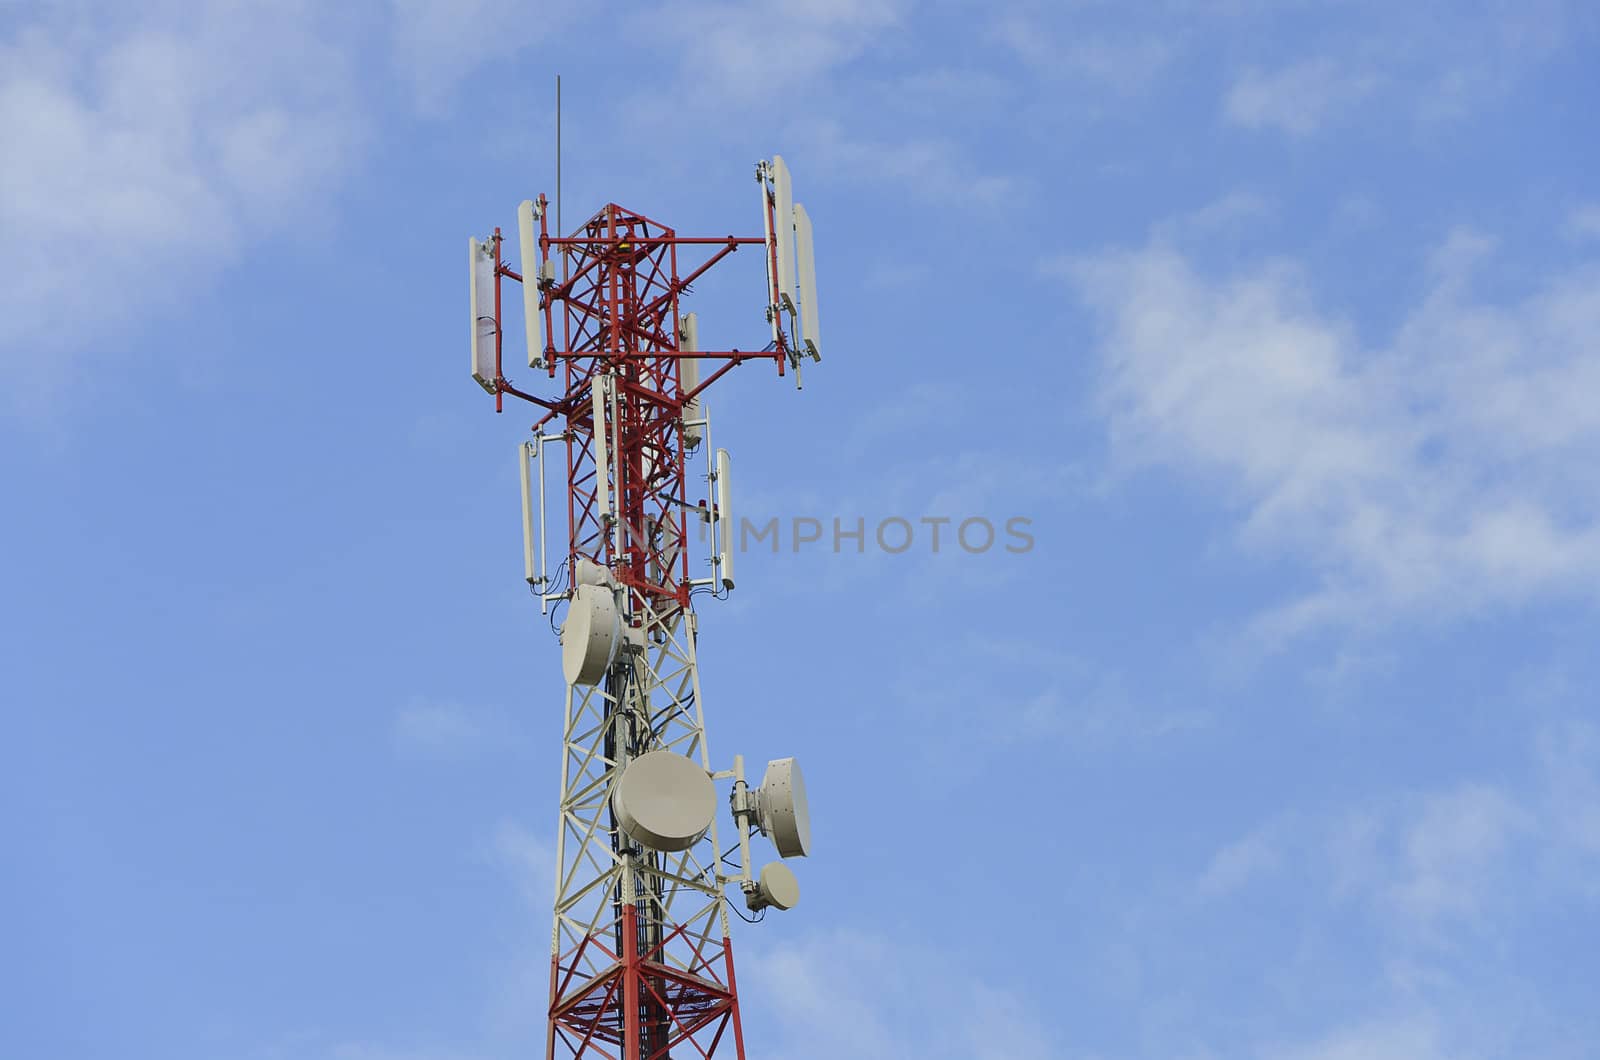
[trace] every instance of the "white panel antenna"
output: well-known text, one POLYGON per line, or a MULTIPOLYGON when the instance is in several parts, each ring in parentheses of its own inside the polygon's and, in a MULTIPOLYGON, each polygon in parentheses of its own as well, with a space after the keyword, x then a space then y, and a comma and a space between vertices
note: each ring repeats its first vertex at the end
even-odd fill
POLYGON ((723 590, 732 590, 735 584, 734 565, 735 525, 731 503, 731 463, 729 455, 725 449, 716 449, 716 489, 718 548, 718 575, 723 590))
POLYGON ((518 207, 519 246, 528 362, 530 368, 540 368, 544 366, 543 318, 541 313, 538 280, 540 273, 537 244, 534 237, 535 204, 530 200, 524 200, 518 207))
POLYGON ((781 308, 792 312, 796 301, 793 283, 793 205, 791 177, 788 169, 781 156, 773 155, 773 175, 775 206, 774 216, 778 290, 781 308))
MULTIPOLYGON (((525 577, 530 586, 541 587, 541 572, 536 568, 533 502, 533 485, 531 477, 531 462, 539 457, 534 442, 523 442, 518 447, 520 483, 521 487, 525 577)), ((540 500, 542 505, 543 467, 540 462, 541 489, 540 500)))
POLYGON ((818 315, 816 273, 813 248, 812 226, 803 204, 796 203, 793 208, 798 264, 797 286, 800 314, 799 336, 805 350, 815 361, 820 361, 820 335, 818 315))
POLYGON ((597 374, 592 382, 593 446, 595 465, 596 508, 598 516, 604 521, 611 515, 608 477, 609 469, 608 446, 608 432, 606 412, 607 402, 607 377, 597 374))
POLYGON ((565 593, 549 594, 550 580, 547 567, 546 546, 547 542, 545 476, 546 447, 553 443, 568 441, 563 434, 536 434, 533 440, 519 444, 519 474, 522 490, 525 578, 540 600, 541 613, 547 615, 551 601, 565 598, 565 593), (536 525, 534 519, 532 497, 535 487, 538 495, 538 512, 536 525))
POLYGON ((489 393, 494 394, 496 377, 494 341, 497 324, 494 315, 494 265, 492 248, 488 242, 469 236, 470 302, 471 324, 471 370, 473 379, 489 393))
MULTIPOLYGON (((685 403, 682 413, 684 421, 684 444, 687 449, 693 449, 700 444, 702 437, 702 412, 700 399, 696 396, 685 403)), ((684 352, 699 352, 697 313, 690 312, 684 315, 680 322, 680 350, 684 352)), ((700 362, 698 358, 685 358, 680 360, 681 383, 684 394, 690 392, 698 387, 700 379, 700 362)))
POLYGON ((760 192, 762 221, 765 240, 763 257, 767 284, 764 300, 768 300, 768 316, 774 344, 778 342, 780 315, 777 308, 770 304, 773 289, 776 282, 773 270, 773 260, 774 228, 767 182, 771 173, 771 163, 763 161, 757 165, 757 185, 760 192))

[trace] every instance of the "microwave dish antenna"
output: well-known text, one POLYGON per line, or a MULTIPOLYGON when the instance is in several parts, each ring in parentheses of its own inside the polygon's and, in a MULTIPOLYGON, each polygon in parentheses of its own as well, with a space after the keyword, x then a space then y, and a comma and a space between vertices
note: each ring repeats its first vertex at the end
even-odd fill
POLYGON ((599 682, 615 660, 623 639, 620 616, 617 610, 612 591, 601 585, 579 584, 574 591, 560 637, 563 673, 569 685, 593 686, 599 682))
POLYGON ((703 767, 681 754, 663 749, 648 752, 626 764, 610 800, 621 830, 644 846, 657 851, 679 852, 690 848, 706 834, 715 818, 716 800, 714 785, 703 767))
POLYGON ((754 893, 749 897, 747 904, 754 912, 769 907, 775 907, 780 910, 788 910, 795 907, 799 900, 799 887, 797 879, 787 865, 780 861, 770 863, 763 867, 756 882, 754 893))
POLYGON ((808 856, 811 844, 811 833, 809 807, 802 773, 796 759, 791 757, 770 761, 755 796, 758 825, 784 858, 808 856))

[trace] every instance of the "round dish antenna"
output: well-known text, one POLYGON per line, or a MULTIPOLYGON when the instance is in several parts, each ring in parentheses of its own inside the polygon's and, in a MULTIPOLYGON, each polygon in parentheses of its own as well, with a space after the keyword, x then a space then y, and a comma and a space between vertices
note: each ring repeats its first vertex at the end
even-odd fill
POLYGON ((807 798, 802 774, 796 759, 790 757, 769 762, 756 796, 756 808, 759 827, 772 841, 782 857, 807 856, 811 842, 811 834, 807 798))
POLYGON ((657 851, 674 852, 689 849, 707 832, 715 816, 716 796, 712 781, 704 769, 686 757, 667 750, 647 752, 627 764, 612 796, 611 803, 623 831, 643 845, 657 851))
POLYGON ((783 862, 773 862, 765 866, 760 872, 755 891, 747 896, 747 905, 753 912, 771 906, 784 910, 792 909, 799 901, 799 885, 792 871, 783 862))
POLYGON ((593 685, 599 682, 614 659, 622 641, 621 622, 611 591, 599 585, 580 584, 573 595, 567 618, 562 627, 560 637, 564 677, 569 685, 593 685))

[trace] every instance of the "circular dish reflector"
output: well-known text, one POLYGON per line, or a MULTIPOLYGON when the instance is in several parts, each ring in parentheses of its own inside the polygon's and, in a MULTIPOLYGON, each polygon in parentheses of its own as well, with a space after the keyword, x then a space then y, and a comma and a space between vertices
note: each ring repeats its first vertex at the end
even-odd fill
POLYGON ((716 803, 714 785, 704 769, 690 759, 671 751, 657 750, 642 755, 627 764, 612 796, 611 803, 623 831, 645 846, 659 851, 674 852, 688 849, 704 835, 713 821, 716 803))
POLYGON ((801 771, 795 758, 784 758, 769 762, 760 787, 758 812, 762 831, 771 839, 782 857, 807 856, 811 841, 808 803, 801 771))
POLYGON ((571 601, 567 618, 562 627, 560 638, 564 676, 568 684, 594 685, 601 679, 614 658, 621 641, 620 620, 611 592, 602 586, 586 584, 579 585, 571 601))
POLYGON ((771 905, 784 911, 792 908, 799 902, 799 885, 793 873, 783 862, 768 863, 761 871, 757 883, 757 892, 747 904, 754 911, 771 905))

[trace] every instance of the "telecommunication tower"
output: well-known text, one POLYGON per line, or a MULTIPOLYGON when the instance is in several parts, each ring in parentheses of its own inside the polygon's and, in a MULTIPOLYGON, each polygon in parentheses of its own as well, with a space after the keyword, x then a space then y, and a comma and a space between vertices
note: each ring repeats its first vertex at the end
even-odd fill
POLYGON ((761 236, 687 237, 639 213, 609 203, 568 234, 552 234, 546 197, 519 205, 517 269, 505 259, 500 231, 470 240, 472 376, 502 410, 508 394, 539 409, 530 438, 519 445, 526 579, 542 610, 566 606, 559 642, 565 686, 557 834, 547 1058, 600 1057, 628 1060, 723 1055, 745 1056, 725 889, 736 884, 748 909, 791 908, 799 898, 795 877, 781 860, 751 873, 751 835, 764 834, 784 859, 808 853, 810 828, 802 774, 793 758, 770 761, 759 787, 746 783, 742 755, 717 770, 708 749, 697 650, 696 599, 723 598, 734 588, 736 541, 729 453, 714 446, 704 394, 724 373, 748 361, 769 362, 780 376, 821 358, 811 226, 781 156, 756 164, 763 229, 761 236), (697 315, 681 305, 697 279, 744 247, 757 248, 765 266, 757 350, 701 348, 697 315), (514 384, 504 374, 503 281, 520 283, 528 363, 550 393, 514 384), (566 529, 552 569, 547 560, 545 470, 551 461, 564 476, 566 529), (724 849, 716 820, 716 782, 727 782, 735 839, 724 849), (704 499, 692 500, 690 482, 705 484, 704 499))

